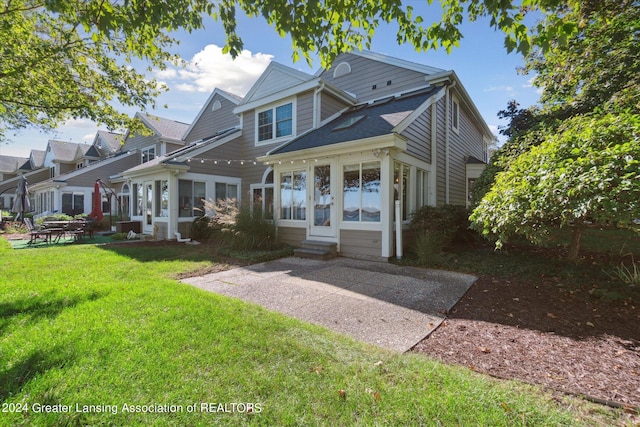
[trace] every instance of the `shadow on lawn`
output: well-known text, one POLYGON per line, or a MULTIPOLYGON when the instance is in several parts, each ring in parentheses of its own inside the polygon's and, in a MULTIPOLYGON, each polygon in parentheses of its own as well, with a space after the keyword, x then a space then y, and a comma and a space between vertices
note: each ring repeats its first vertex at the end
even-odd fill
POLYGON ((52 319, 59 315, 65 309, 70 308, 85 302, 94 301, 107 295, 94 291, 86 295, 82 296, 55 298, 49 296, 45 296, 25 298, 8 302, 0 303, 0 335, 4 334, 4 329, 9 325, 14 317, 24 315, 28 316, 27 324, 36 323, 44 319, 52 319))
POLYGON ((140 262, 150 262, 168 260, 211 261, 215 251, 209 244, 193 245, 188 245, 174 241, 141 241, 139 242, 127 242, 96 246, 100 249, 110 251, 122 256, 133 259, 140 262))
MULTIPOLYGON (((11 396, 20 392, 25 385, 31 380, 45 373, 50 370, 70 364, 73 360, 63 346, 58 346, 45 350, 37 350, 25 359, 13 365, 10 369, 0 372, 0 401, 4 401, 11 396)), ((54 404, 60 402, 53 402, 54 404)))

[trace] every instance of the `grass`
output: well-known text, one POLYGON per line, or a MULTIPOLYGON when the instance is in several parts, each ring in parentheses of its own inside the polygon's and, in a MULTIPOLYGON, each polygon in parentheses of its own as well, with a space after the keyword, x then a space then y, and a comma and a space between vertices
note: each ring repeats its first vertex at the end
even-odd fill
POLYGON ((3 261, 2 290, 0 297, 0 399, 3 411, 0 425, 419 425, 607 425, 621 422, 620 413, 576 399, 555 397, 537 388, 510 381, 498 381, 459 367, 449 367, 418 355, 387 352, 235 299, 208 293, 168 278, 178 273, 201 269, 212 263, 207 247, 179 245, 155 247, 75 245, 16 251, 0 238, 0 255, 3 261), (125 405, 135 408, 171 409, 162 405, 173 405, 174 412, 124 412, 125 405), (223 409, 244 408, 253 403, 255 411, 207 412, 203 409, 223 409), (39 408, 64 409, 69 406, 71 413, 36 412, 39 408))

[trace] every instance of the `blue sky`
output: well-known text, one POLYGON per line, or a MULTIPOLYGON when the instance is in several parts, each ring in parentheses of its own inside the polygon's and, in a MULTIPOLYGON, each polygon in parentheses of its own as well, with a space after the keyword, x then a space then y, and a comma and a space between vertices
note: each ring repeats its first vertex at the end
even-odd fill
MULTIPOLYGON (((205 29, 190 34, 176 33, 180 42, 175 51, 188 63, 186 68, 171 67, 166 71, 154 73, 153 77, 165 83, 170 90, 159 97, 156 109, 150 113, 188 123, 193 121, 201 107, 216 86, 241 96, 245 94, 271 60, 313 74, 320 66, 320 61, 315 59, 312 68, 303 60, 293 63, 291 57, 291 44, 288 37, 282 38, 261 18, 250 19, 239 15, 239 32, 244 42, 245 52, 234 61, 221 53, 225 38, 220 24, 212 20, 207 20, 205 29)), ((507 54, 503 44, 503 34, 490 28, 487 19, 475 23, 464 22, 461 28, 464 37, 460 46, 448 54, 442 48, 436 51, 418 52, 410 45, 398 46, 393 25, 386 25, 378 29, 373 40, 372 51, 419 63, 455 71, 494 134, 498 135, 497 126, 507 124, 497 118, 497 112, 505 108, 509 99, 516 99, 523 107, 535 104, 539 96, 538 89, 531 86, 531 75, 519 75, 515 69, 523 65, 522 57, 515 53, 507 54)), ((28 157, 31 148, 44 150, 49 139, 91 143, 98 127, 88 120, 70 120, 58 128, 57 134, 44 134, 37 131, 24 131, 11 139, 15 142, 0 146, 0 154, 28 157)), ((440 12, 437 7, 430 10, 436 20, 440 12)), ((132 116, 137 112, 133 109, 122 109, 132 116)))

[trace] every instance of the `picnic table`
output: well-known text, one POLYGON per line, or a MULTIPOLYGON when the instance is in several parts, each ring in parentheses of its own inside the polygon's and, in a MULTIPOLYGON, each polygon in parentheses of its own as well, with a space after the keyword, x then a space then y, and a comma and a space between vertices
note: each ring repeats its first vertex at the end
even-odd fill
POLYGON ((71 236, 77 241, 82 240, 85 234, 89 234, 93 238, 93 231, 92 224, 84 220, 52 220, 43 222, 43 227, 51 232, 51 238, 53 241, 55 234, 55 242, 57 242, 65 235, 71 236))

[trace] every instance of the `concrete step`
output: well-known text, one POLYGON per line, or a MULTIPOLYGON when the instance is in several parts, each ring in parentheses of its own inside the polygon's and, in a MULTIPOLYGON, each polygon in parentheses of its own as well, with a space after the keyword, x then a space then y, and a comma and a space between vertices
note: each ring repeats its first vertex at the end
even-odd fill
POLYGON ((294 255, 299 257, 323 260, 331 259, 337 257, 337 244, 333 242, 327 242, 310 240, 306 240, 301 243, 302 247, 294 250, 294 255))

